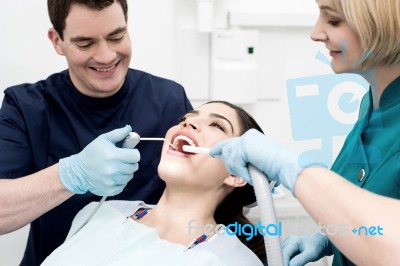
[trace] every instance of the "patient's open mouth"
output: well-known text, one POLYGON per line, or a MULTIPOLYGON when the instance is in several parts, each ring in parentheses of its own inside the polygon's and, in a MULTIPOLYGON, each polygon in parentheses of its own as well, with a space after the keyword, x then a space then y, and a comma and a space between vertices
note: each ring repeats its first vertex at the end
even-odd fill
POLYGON ((196 146, 195 142, 190 138, 186 136, 182 135, 179 135, 175 137, 173 141, 174 150, 185 154, 189 154, 192 155, 193 153, 183 151, 182 147, 185 145, 194 146, 196 146))

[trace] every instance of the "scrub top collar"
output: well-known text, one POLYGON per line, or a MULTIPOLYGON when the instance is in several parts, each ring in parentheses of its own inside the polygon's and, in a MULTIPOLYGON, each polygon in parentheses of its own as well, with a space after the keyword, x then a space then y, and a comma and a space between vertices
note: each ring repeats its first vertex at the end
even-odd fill
POLYGON ((380 99, 379 106, 379 108, 384 108, 400 102, 400 91, 399 93, 400 87, 400 77, 398 77, 388 85, 388 87, 384 90, 380 99))
POLYGON ((363 121, 360 124, 363 133, 366 129, 372 114, 380 112, 393 105, 397 105, 400 101, 400 92, 399 94, 400 86, 400 77, 398 77, 389 84, 383 92, 379 104, 379 108, 373 111, 373 101, 371 87, 369 88, 367 98, 368 99, 364 105, 360 109, 359 119, 363 121))
POLYGON ((125 81, 117 93, 109 97, 103 98, 96 98, 85 95, 80 92, 75 86, 72 82, 69 75, 68 70, 64 71, 65 79, 68 85, 65 91, 68 95, 67 97, 72 99, 73 102, 81 107, 86 107, 92 109, 106 109, 117 106, 124 101, 124 97, 128 94, 128 86, 125 81))

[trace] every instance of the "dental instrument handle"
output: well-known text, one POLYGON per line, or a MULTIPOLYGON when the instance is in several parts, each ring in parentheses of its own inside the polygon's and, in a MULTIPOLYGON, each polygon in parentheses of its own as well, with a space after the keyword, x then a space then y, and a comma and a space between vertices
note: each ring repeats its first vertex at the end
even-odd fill
POLYGON ((183 151, 193 153, 197 153, 209 155, 209 152, 210 148, 204 147, 200 147, 187 145, 183 145, 182 147, 183 151))
MULTIPOLYGON (((95 208, 83 222, 79 225, 77 225, 77 229, 73 231, 71 227, 71 232, 73 232, 74 233, 69 234, 67 238, 68 239, 74 235, 86 225, 98 210, 105 201, 107 197, 108 196, 103 196, 95 208)), ((133 149, 140 141, 140 136, 135 132, 130 132, 129 134, 124 140, 122 144, 122 148, 129 148, 133 149)))

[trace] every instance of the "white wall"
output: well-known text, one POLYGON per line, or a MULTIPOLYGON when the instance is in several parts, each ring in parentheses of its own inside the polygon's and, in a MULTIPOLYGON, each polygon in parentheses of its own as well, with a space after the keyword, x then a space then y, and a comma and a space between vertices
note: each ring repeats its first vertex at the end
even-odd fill
MULTIPOLYGON (((248 26, 243 29, 256 29, 260 31, 260 43, 258 52, 259 76, 258 102, 244 106, 258 120, 265 131, 279 142, 300 151, 327 147, 331 159, 335 157, 342 143, 348 126, 334 134, 321 132, 319 137, 307 138, 298 133, 293 134, 292 127, 293 121, 301 117, 301 109, 294 111, 289 108, 289 101, 286 84, 288 80, 298 78, 324 80, 319 83, 334 81, 336 77, 324 76, 332 73, 329 65, 315 58, 318 53, 326 55, 323 44, 313 43, 308 36, 312 26, 309 22, 309 26, 300 27, 284 26, 248 26)), ((185 86, 189 97, 195 106, 206 101, 209 94, 210 34, 197 32, 196 7, 196 0, 129 0, 129 29, 133 45, 133 56, 131 67, 147 71, 157 75, 176 80, 185 86)), ((26 0, 14 0, 2 5, 0 9, 0 34, 2 41, 0 52, 0 91, 11 85, 27 82, 33 82, 66 68, 65 59, 55 53, 47 37, 47 29, 51 26, 47 14, 46 1, 26 0)), ((289 22, 299 14, 311 21, 317 17, 317 9, 314 0, 215 0, 214 28, 223 29, 228 28, 228 12, 249 12, 264 13, 269 17, 284 17, 289 22)), ((19 232, 0 237, 0 265, 15 265, 21 256, 21 244, 26 236, 26 228, 19 232), (8 251, 15 250, 15 255, 8 251)), ((311 133, 330 126, 320 124, 328 121, 319 117, 311 117, 305 120, 304 130, 310 129, 311 133), (309 122, 315 120, 314 128, 309 122)), ((340 106, 338 97, 330 99, 316 97, 315 105, 321 104, 326 109, 332 99, 338 100, 329 105, 340 106)), ((343 116, 339 107, 338 113, 334 114, 330 111, 331 116, 343 116)), ((359 91, 353 93, 356 101, 359 97, 359 91)), ((346 90, 338 91, 344 94, 346 90)), ((352 100, 346 99, 351 104, 352 100)))

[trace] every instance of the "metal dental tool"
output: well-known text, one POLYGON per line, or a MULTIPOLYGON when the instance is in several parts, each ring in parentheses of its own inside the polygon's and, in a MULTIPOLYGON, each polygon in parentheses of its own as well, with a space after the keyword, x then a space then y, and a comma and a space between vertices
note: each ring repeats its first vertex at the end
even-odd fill
POLYGON ((140 141, 163 141, 170 145, 170 146, 174 148, 174 145, 170 142, 164 138, 144 138, 140 137, 140 141))

